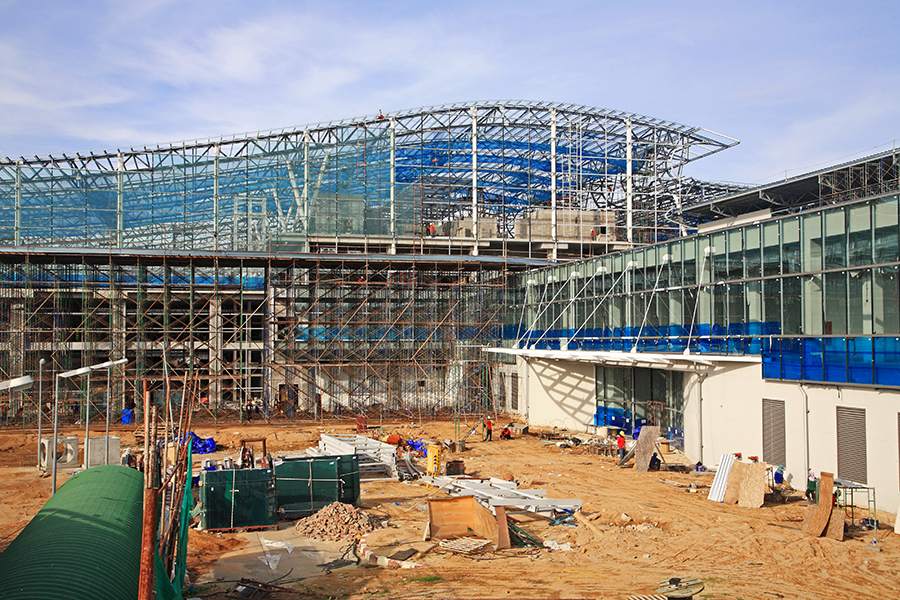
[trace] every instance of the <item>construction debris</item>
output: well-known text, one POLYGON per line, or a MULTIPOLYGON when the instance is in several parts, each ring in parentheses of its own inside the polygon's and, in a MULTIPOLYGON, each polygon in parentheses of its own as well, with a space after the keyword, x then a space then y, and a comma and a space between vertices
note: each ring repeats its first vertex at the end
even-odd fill
POLYGON ((491 540, 472 538, 467 538, 446 539, 439 542, 441 548, 455 552, 468 554, 480 550, 491 543, 491 540))
POLYGON ((330 435, 322 434, 317 448, 308 448, 307 453, 315 455, 337 455, 356 454, 359 458, 359 473, 374 472, 383 472, 391 476, 397 476, 397 446, 359 435, 330 435))
POLYGON ((446 477, 423 477, 422 481, 428 484, 444 488, 450 496, 472 496, 493 511, 498 507, 507 507, 532 512, 553 519, 564 513, 581 510, 582 499, 563 500, 544 497, 548 491, 541 489, 517 489, 517 483, 494 478, 488 480, 446 477))
POLYGON ((337 502, 330 504, 311 516, 297 521, 295 525, 295 530, 299 536, 328 541, 339 541, 363 535, 381 527, 381 523, 375 518, 354 506, 337 502))

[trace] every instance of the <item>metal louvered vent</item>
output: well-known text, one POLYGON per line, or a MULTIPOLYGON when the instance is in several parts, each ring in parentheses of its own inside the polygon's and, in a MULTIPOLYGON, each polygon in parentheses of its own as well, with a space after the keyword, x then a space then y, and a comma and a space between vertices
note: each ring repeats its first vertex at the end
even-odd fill
POLYGON ((861 484, 867 484, 866 436, 865 409, 845 407, 837 407, 836 411, 837 421, 837 456, 838 464, 837 473, 839 478, 861 484))
POLYGON ((511 410, 518 411, 519 401, 518 403, 519 390, 518 373, 511 373, 510 395, 511 405, 511 410))
POLYGON ((785 401, 764 398, 762 402, 763 418, 763 460, 767 463, 774 465, 785 465, 786 461, 785 406, 785 401))

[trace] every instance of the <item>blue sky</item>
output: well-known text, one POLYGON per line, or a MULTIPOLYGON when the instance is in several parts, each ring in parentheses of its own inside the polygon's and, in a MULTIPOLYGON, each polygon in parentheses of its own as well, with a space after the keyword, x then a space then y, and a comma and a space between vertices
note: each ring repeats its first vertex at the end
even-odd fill
POLYGON ((686 175, 710 180, 764 183, 891 148, 900 134, 900 56, 896 34, 900 4, 889 2, 677 2, 479 1, 383 2, 191 1, 27 2, 0 0, 0 156, 36 155, 138 146, 294 126, 454 102, 493 99, 547 100, 621 110, 705 128, 741 140, 741 145, 688 166, 686 175))

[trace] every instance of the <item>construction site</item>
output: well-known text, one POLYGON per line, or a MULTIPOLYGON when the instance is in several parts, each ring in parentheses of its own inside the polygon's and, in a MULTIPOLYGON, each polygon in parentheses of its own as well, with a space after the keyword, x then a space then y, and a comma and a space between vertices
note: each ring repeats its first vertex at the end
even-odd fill
MULTIPOLYGON (((805 472, 776 489, 773 468, 787 461, 768 441, 742 446, 755 460, 753 500, 706 502, 724 457, 741 454, 708 441, 694 453, 690 401, 699 367, 722 371, 730 359, 758 364, 766 349, 712 344, 700 298, 718 285, 711 276, 659 283, 662 268, 674 263, 669 250, 719 219, 761 218, 751 203, 722 212, 715 203, 756 196, 747 186, 694 180, 684 173, 691 162, 737 145, 737 140, 697 127, 619 111, 546 102, 510 101, 444 105, 279 130, 126 149, 0 160, 0 468, 5 473, 0 504, 0 591, 3 598, 123 598, 275 598, 599 597, 812 598, 841 595, 887 596, 896 588, 898 543, 886 528, 894 514, 844 498, 834 511, 804 497, 805 472), (655 291, 683 285, 687 326, 676 335, 653 320, 654 338, 687 339, 664 358, 640 344, 655 291), (65 556, 97 530, 83 524, 57 544, 53 535, 69 513, 106 514, 116 538, 71 563, 65 556), (19 577, 35 544, 49 546, 32 558, 67 565, 46 581, 19 577), (66 574, 118 555, 129 557, 82 588, 66 574), (606 337, 619 354, 570 355, 567 351, 592 349, 579 336, 606 337), (629 448, 651 448, 620 462, 613 446, 616 431, 627 433, 629 448), (335 531, 336 540, 314 535, 349 520, 372 523, 369 531, 335 531), (151 507, 123 515, 91 503, 94 498, 151 507), (655 253, 638 283, 631 280, 632 253, 655 253), (593 316, 614 290, 625 317, 593 316), (361 467, 376 447, 392 456, 377 474, 361 467), (301 524, 337 502, 357 513, 323 515, 300 534, 301 524), (238 487, 253 488, 251 506, 235 520, 238 487), (578 294, 608 274, 617 278, 588 299, 578 294), (640 369, 659 368, 642 398, 640 369), (622 366, 630 367, 628 385, 610 384, 622 366), (564 417, 544 407, 559 392, 564 417), (665 461, 658 473, 646 470, 652 453, 665 461), (442 541, 487 539, 460 547, 442 541), (473 506, 448 508, 448 496, 473 506), (198 454, 198 444, 210 440, 209 456, 198 454), (628 270, 628 292, 616 290, 628 270), (572 308, 574 323, 557 325, 572 308), (497 439, 508 422, 511 439, 497 439)), ((879 186, 848 201, 897 192, 894 156, 866 162, 879 186)), ((824 463, 818 484, 863 493, 867 481, 824 463)), ((897 256, 857 263, 896 270, 897 256)), ((711 241, 698 258, 726 251, 711 241)), ((817 208, 849 200, 820 196, 817 208)), ((872 207, 873 228, 888 213, 872 207)))

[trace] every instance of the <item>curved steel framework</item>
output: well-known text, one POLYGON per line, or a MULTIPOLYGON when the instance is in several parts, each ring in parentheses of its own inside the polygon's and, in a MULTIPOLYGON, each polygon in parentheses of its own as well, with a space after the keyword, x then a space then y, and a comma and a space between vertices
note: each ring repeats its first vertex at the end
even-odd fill
POLYGON ((137 248, 179 247, 218 250, 262 250, 275 247, 314 251, 340 238, 357 237, 396 245, 397 240, 419 237, 433 224, 438 235, 452 239, 569 241, 600 239, 612 242, 650 243, 678 232, 662 215, 673 206, 710 199, 732 188, 682 180, 683 165, 736 144, 736 140, 706 130, 624 112, 548 102, 493 101, 445 105, 252 134, 119 150, 0 160, 0 240, 11 245, 32 245, 137 248), (594 211, 593 222, 579 213, 594 211))
MULTIPOLYGON (((499 345, 509 306, 507 283, 513 272, 677 236, 681 231, 663 216, 672 207, 717 195, 728 189, 682 178, 683 165, 738 143, 710 131, 628 113, 555 103, 509 101, 452 104, 269 132, 116 151, 0 160, 0 311, 0 375, 35 374, 41 358, 50 364, 42 374, 124 357, 130 364, 110 373, 115 410, 150 395, 157 403, 196 394, 214 416, 255 401, 267 416, 305 417, 378 407, 400 411, 479 410, 508 396, 514 403, 516 384, 486 359, 480 348, 499 345)), ((17 391, 0 410, 32 424, 38 404, 17 391)), ((75 419, 80 398, 98 396, 93 389, 64 394, 68 418, 75 419)))

